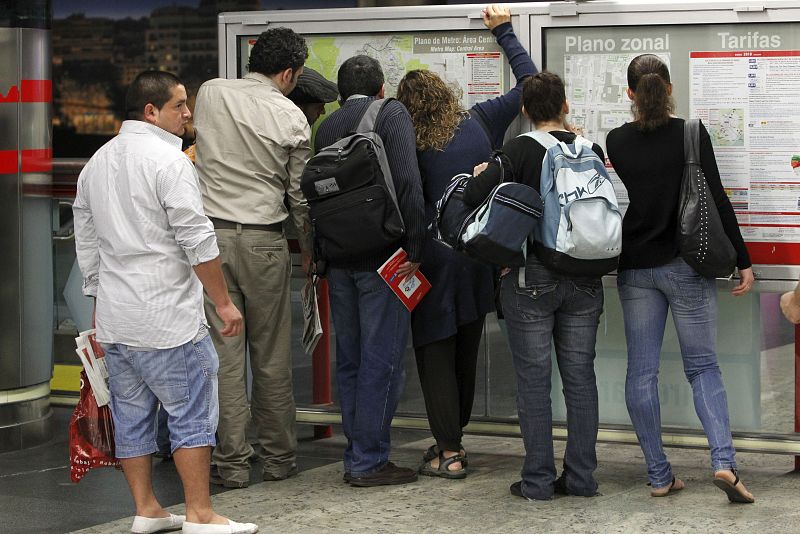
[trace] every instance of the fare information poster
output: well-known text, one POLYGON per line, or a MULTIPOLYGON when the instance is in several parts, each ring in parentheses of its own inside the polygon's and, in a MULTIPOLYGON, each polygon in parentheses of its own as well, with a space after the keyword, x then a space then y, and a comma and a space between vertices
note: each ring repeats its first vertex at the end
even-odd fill
POLYGON ((702 119, 710 134, 723 181, 739 220, 744 239, 751 243, 800 243, 800 50, 748 50, 727 52, 692 52, 690 56, 691 100, 691 115, 702 119))

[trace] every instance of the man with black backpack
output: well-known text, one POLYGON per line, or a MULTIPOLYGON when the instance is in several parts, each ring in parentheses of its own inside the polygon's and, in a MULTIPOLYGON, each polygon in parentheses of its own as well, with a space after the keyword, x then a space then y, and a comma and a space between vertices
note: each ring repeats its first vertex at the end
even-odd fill
MULTIPOLYGON (((317 251, 332 251, 320 259, 325 260, 336 339, 337 384, 344 431, 349 442, 344 457, 344 480, 355 486, 374 486, 414 482, 417 477, 415 470, 399 467, 388 461, 390 446, 390 425, 404 385, 403 362, 411 315, 376 270, 401 246, 409 256, 398 272, 401 277, 413 274, 419 266, 424 236, 424 205, 416 156, 415 135, 410 116, 404 106, 395 100, 387 100, 380 108, 374 121, 374 130, 387 164, 378 183, 371 187, 385 190, 387 207, 396 206, 401 218, 397 239, 371 250, 360 245, 361 235, 373 234, 374 228, 363 227, 353 235, 355 253, 348 258, 347 247, 335 247, 321 236, 335 234, 334 223, 323 219, 315 220, 314 206, 310 198, 317 251)), ((380 63, 367 56, 355 56, 344 62, 338 72, 338 87, 343 105, 320 125, 315 138, 315 152, 320 153, 327 147, 355 132, 372 102, 384 98, 384 78, 380 63)), ((348 179, 340 174, 318 181, 316 191, 323 193, 340 187, 348 179)), ((344 210, 356 217, 369 208, 344 210)))

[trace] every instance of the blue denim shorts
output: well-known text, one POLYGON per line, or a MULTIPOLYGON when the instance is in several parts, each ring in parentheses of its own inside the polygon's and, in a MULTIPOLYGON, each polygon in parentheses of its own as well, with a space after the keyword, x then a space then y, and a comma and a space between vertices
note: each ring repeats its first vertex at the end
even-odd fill
POLYGON ((140 349, 121 344, 103 344, 109 376, 109 387, 111 394, 111 407, 115 430, 116 455, 120 458, 130 458, 152 454, 157 451, 157 411, 159 402, 167 413, 171 449, 216 446, 215 435, 219 415, 217 371, 220 365, 210 335, 206 334, 173 349, 140 349))

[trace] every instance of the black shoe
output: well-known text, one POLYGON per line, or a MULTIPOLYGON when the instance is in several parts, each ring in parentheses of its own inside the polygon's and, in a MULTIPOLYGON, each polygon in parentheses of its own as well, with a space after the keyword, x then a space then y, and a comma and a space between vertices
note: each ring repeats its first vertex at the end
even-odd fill
POLYGON ((279 475, 265 471, 263 473, 263 481, 279 481, 284 480, 297 475, 298 473, 298 469, 296 465, 293 465, 287 473, 279 475))
POLYGON ((388 462, 383 468, 376 472, 360 476, 350 476, 350 482, 351 486, 362 487, 369 487, 385 485, 394 485, 410 483, 417 481, 417 473, 412 469, 399 467, 391 462, 388 462))
POLYGON ((599 496, 602 494, 596 491, 591 494, 584 494, 571 492, 566 485, 566 479, 563 474, 554 481, 554 493, 558 495, 567 496, 575 496, 590 497, 599 496))
POLYGON ((552 500, 552 496, 548 498, 544 499, 536 499, 525 496, 522 491, 522 481, 517 481, 510 486, 509 489, 512 495, 523 498, 527 499, 529 501, 552 500))
POLYGON ((563 475, 554 481, 554 493, 560 495, 566 496, 571 495, 566 486, 566 481, 563 475))
POLYGON ((351 476, 350 472, 344 472, 343 477, 342 476, 343 482, 344 482, 349 484, 351 481, 351 476))

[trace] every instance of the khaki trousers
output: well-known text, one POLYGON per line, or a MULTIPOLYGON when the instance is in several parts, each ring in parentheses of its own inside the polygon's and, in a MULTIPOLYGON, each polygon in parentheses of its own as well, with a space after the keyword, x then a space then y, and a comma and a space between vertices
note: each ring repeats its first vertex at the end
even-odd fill
POLYGON ((218 443, 213 453, 213 460, 222 478, 237 481, 249 481, 249 458, 254 452, 246 438, 246 428, 251 415, 261 449, 265 473, 280 478, 295 470, 296 432, 296 413, 292 387, 290 274, 291 262, 286 238, 281 232, 247 229, 216 229, 222 267, 231 299, 244 317, 244 333, 236 337, 222 337, 219 333, 223 325, 210 299, 206 295, 205 308, 214 344, 219 355, 219 410, 218 443), (246 387, 246 348, 248 348, 252 375, 252 392, 249 410, 246 387))

